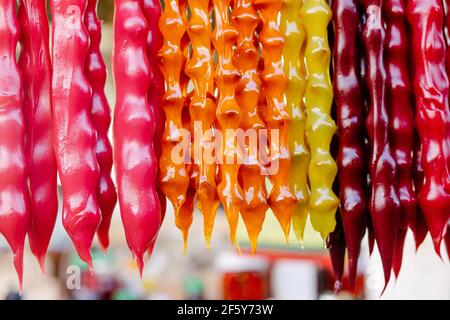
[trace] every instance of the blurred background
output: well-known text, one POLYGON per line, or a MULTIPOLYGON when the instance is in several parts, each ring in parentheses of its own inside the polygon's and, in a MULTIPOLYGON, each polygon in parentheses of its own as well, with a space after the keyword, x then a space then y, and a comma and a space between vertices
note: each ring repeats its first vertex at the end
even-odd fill
MULTIPOLYGON (((102 252, 96 242, 93 247, 94 273, 90 274, 86 265, 78 257, 62 225, 60 213, 46 261, 46 273, 42 274, 36 260, 26 245, 24 261, 24 284, 22 297, 18 291, 18 283, 9 248, 3 238, 0 239, 0 299, 193 299, 308 299, 450 299, 450 263, 443 246, 443 261, 436 256, 429 235, 420 249, 416 253, 413 237, 409 232, 406 240, 402 270, 397 280, 393 277, 384 294, 380 297, 384 284, 381 262, 377 249, 369 258, 367 240, 363 240, 356 288, 351 293, 348 288, 348 279, 344 277, 343 290, 338 294, 334 294, 334 280, 328 253, 321 238, 308 223, 303 246, 297 241, 292 232, 288 246, 274 215, 269 211, 261 234, 257 255, 251 253, 247 235, 241 220, 238 231, 238 247, 232 246, 229 241, 227 221, 223 212, 220 208, 216 219, 210 250, 206 250, 203 238, 203 218, 199 212, 195 212, 193 225, 190 231, 187 252, 184 256, 181 234, 175 226, 172 207, 168 206, 166 217, 151 258, 147 260, 142 279, 127 247, 118 208, 114 214, 110 233, 111 245, 107 253, 102 252)), ((104 20, 102 50, 109 69, 111 65, 112 39, 112 0, 100 0, 100 15, 104 20)), ((114 106, 114 89, 110 69, 106 91, 110 104, 114 106)))

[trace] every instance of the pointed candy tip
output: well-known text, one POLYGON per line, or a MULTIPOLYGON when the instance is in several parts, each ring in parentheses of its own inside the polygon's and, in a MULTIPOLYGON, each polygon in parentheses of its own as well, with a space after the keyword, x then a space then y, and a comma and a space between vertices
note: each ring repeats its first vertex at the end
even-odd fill
POLYGON ((46 272, 45 259, 45 255, 41 255, 43 256, 38 257, 38 261, 40 266, 41 272, 43 274, 47 273, 46 272))
POLYGON ((210 238, 205 238, 205 246, 208 251, 211 249, 211 243, 210 238))
MULTIPOLYGON (((349 280, 350 288, 353 289, 355 288, 356 280, 357 269, 357 265, 354 263, 350 263, 350 262, 348 263, 349 267, 349 280)), ((349 261, 351 260, 349 259, 348 259, 349 261)))
POLYGON ((441 253, 441 244, 442 238, 438 238, 440 239, 433 239, 433 243, 435 251, 439 258, 443 261, 443 259, 441 253))
POLYGON ((100 236, 98 238, 100 246, 101 249, 103 253, 106 253, 109 247, 110 241, 109 243, 109 238, 107 237, 108 238, 104 238, 100 236))
POLYGON ((188 232, 187 231, 185 232, 183 232, 183 256, 185 256, 187 251, 188 234, 188 232))
POLYGON ((257 250, 257 236, 253 235, 250 236, 250 241, 251 249, 253 254, 256 254, 257 250))
POLYGON ((14 253, 14 266, 18 277, 19 287, 20 294, 22 294, 23 282, 23 247, 14 253))
POLYGON ((144 265, 143 258, 143 254, 141 254, 133 253, 134 259, 137 264, 137 266, 139 271, 139 275, 142 280, 143 274, 144 265))

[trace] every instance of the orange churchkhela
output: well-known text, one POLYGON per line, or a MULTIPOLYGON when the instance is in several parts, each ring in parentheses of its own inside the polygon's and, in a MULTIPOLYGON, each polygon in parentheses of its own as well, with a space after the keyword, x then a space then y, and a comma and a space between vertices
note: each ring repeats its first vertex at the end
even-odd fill
POLYGON ((230 240, 235 243, 235 237, 240 207, 243 200, 243 192, 238 182, 239 162, 241 158, 235 137, 236 131, 239 128, 242 117, 242 113, 235 99, 235 91, 236 85, 239 80, 239 73, 233 64, 233 46, 236 42, 238 33, 235 27, 230 24, 228 10, 230 4, 230 0, 213 0, 215 19, 215 28, 212 41, 216 51, 217 57, 217 62, 215 74, 215 81, 218 91, 218 100, 216 117, 221 131, 222 141, 220 150, 222 154, 218 155, 221 161, 220 180, 218 187, 218 194, 225 211, 230 227, 230 240))
POLYGON ((207 248, 210 248, 210 239, 219 202, 216 191, 216 165, 213 158, 214 144, 212 137, 213 131, 211 130, 216 119, 216 108, 214 100, 214 88, 213 59, 210 42, 211 36, 210 8, 208 0, 188 0, 190 12, 190 17, 187 31, 191 41, 192 49, 191 56, 186 66, 185 71, 192 81, 193 89, 189 108, 192 128, 198 140, 193 142, 193 158, 198 169, 198 175, 196 185, 198 206, 204 217, 204 234, 207 248))
MULTIPOLYGON (((261 80, 258 74, 258 50, 255 46, 255 31, 260 20, 253 6, 252 0, 235 0, 231 17, 233 25, 239 31, 234 59, 234 63, 241 75, 236 87, 235 96, 242 113, 241 128, 244 130, 252 130, 258 138, 261 130, 265 128, 265 123, 260 117, 258 111, 258 101, 260 96, 261 86, 261 80)), ((245 147, 246 151, 244 161, 239 170, 239 179, 244 195, 244 200, 241 206, 241 214, 248 233, 253 252, 256 252, 257 239, 262 227, 267 209, 267 192, 265 184, 265 177, 261 171, 261 165, 257 145, 249 145, 250 141, 245 140, 245 147)), ((260 139, 256 140, 261 143, 260 139)))
POLYGON ((279 30, 277 19, 278 14, 282 5, 282 0, 255 0, 254 3, 256 8, 262 19, 263 25, 259 35, 259 39, 262 46, 262 58, 264 63, 264 67, 261 75, 263 82, 263 89, 266 99, 266 105, 264 108, 264 116, 268 129, 271 154, 270 153, 271 161, 278 161, 278 169, 270 176, 273 186, 269 198, 269 204, 280 224, 284 232, 287 240, 289 233, 293 211, 296 204, 296 197, 291 193, 289 183, 289 176, 291 164, 288 142, 288 131, 290 118, 287 112, 284 100, 284 96, 286 85, 286 78, 283 69, 283 63, 282 56, 284 44, 284 39, 279 30), (277 133, 279 136, 279 140, 273 138, 277 133))
MULTIPOLYGON (((187 162, 186 167, 190 180, 189 186, 186 195, 185 201, 181 207, 178 214, 175 218, 175 224, 182 231, 184 246, 184 253, 186 252, 187 246, 188 233, 193 221, 194 203, 196 193, 195 186, 196 165, 187 162)), ((180 78, 181 91, 186 98, 184 102, 182 113, 182 124, 184 129, 189 131, 192 137, 192 133, 189 112, 190 98, 191 94, 188 94, 188 90, 189 78, 186 74, 184 68, 188 59, 190 39, 186 31, 181 40, 181 50, 183 54, 183 69, 180 78)), ((184 24, 187 28, 188 23, 186 15, 187 13, 188 4, 187 0, 179 0, 180 11, 184 24)), ((191 149, 192 145, 191 140, 187 141, 191 149)))
POLYGON ((159 53, 160 59, 160 68, 165 80, 166 91, 163 97, 163 107, 165 114, 166 122, 162 140, 162 154, 160 160, 160 181, 162 190, 174 206, 175 216, 178 216, 181 207, 185 201, 187 191, 189 184, 189 177, 184 162, 184 155, 175 155, 173 151, 182 141, 182 111, 185 100, 185 95, 182 90, 180 80, 183 64, 183 54, 181 48, 181 41, 186 29, 180 10, 178 0, 165 0, 164 10, 160 18, 159 25, 163 38, 164 43, 159 53))

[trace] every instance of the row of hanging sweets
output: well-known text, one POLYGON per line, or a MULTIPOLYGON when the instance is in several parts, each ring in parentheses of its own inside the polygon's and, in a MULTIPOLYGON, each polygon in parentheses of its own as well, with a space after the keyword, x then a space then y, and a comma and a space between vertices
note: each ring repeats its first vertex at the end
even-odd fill
POLYGON ((103 250, 109 246, 108 231, 117 198, 128 245, 142 273, 144 253, 151 253, 166 211, 166 197, 174 207, 176 226, 182 231, 185 247, 196 204, 203 216, 205 237, 208 248, 217 210, 221 203, 229 223, 231 241, 235 243, 238 218, 241 214, 254 251, 268 209, 276 216, 287 238, 292 224, 297 238, 302 241, 307 216, 328 245, 337 278, 342 278, 346 252, 351 282, 354 286, 361 241, 367 229, 371 251, 376 241, 381 257, 387 284, 392 270, 399 274, 406 231, 411 228, 418 248, 429 231, 438 255, 443 238, 449 250, 450 176, 450 136, 449 81, 450 58, 445 31, 450 27, 450 14, 445 16, 446 4, 441 0, 333 0, 330 4, 323 0, 167 0, 161 6, 158 0, 114 0, 114 25, 113 74, 116 90, 113 124, 114 149, 107 137, 112 117, 104 92, 107 71, 100 50, 101 24, 97 16, 97 0, 50 0, 52 19, 52 51, 49 47, 49 28, 45 0, 20 0, 17 11, 15 0, 0 1, 0 214, 0 231, 14 251, 14 264, 22 282, 22 259, 25 236, 42 267, 58 211, 57 171, 62 185, 63 223, 81 259, 91 265, 90 250, 95 233, 103 250), (218 137, 222 152, 212 163, 204 157, 190 162, 183 152, 181 162, 174 157, 181 144, 185 144, 185 133, 205 132, 212 128, 212 134, 188 141, 188 152, 214 153, 218 137), (223 132, 240 129, 255 132, 271 160, 265 163, 258 152, 250 152, 249 138, 241 143, 223 132), (276 160, 278 169, 270 173, 262 169, 276 160), (117 191, 110 174, 114 160, 117 191), (219 161, 226 157, 243 161, 219 161), (21 54, 16 62, 17 43, 21 54))

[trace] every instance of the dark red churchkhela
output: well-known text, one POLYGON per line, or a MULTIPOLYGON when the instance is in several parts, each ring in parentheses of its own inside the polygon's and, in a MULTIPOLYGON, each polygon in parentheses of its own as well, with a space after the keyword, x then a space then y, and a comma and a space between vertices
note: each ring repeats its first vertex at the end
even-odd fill
POLYGON ((396 166, 389 136, 389 118, 386 103, 386 71, 383 62, 385 34, 381 13, 381 0, 359 0, 365 11, 366 19, 362 35, 366 56, 366 83, 370 96, 370 107, 366 122, 371 148, 369 167, 371 182, 371 194, 369 205, 375 237, 382 261, 384 271, 385 285, 389 282, 393 260, 395 243, 400 216, 400 203, 396 187, 396 166))
POLYGON ((423 168, 424 182, 420 189, 418 196, 419 203, 434 242, 435 250, 440 255, 440 245, 446 231, 450 212, 450 179, 449 168, 450 154, 448 137, 449 129, 449 103, 448 99, 449 81, 446 73, 445 64, 444 13, 443 3, 439 0, 409 0, 407 8, 407 15, 412 31, 412 52, 415 63, 414 88, 416 103, 416 122, 421 142, 421 163, 423 168))
POLYGON ((52 124, 51 85, 52 69, 49 50, 49 28, 45 0, 21 0, 19 4, 18 15, 19 24, 21 29, 21 51, 19 63, 23 80, 23 109, 26 125, 26 149, 30 197, 31 221, 28 236, 31 249, 38 260, 43 271, 45 267, 45 257, 54 227, 58 209, 57 176, 56 161, 53 148, 52 124))
MULTIPOLYGON (((335 287, 336 292, 340 291, 342 284, 342 278, 344 273, 344 269, 346 246, 346 240, 342 223, 341 216, 338 212, 336 215, 336 224, 335 229, 327 238, 327 247, 329 250, 333 269, 335 278, 336 278, 335 287)), ((354 287, 354 279, 352 285, 354 287)))
POLYGON ((149 29, 143 10, 141 0, 115 0, 114 26, 113 73, 116 86, 116 105, 114 111, 113 133, 115 145, 114 152, 120 209, 128 245, 132 252, 141 273, 143 268, 143 255, 155 240, 161 223, 161 211, 156 186, 157 169, 158 165, 153 145, 153 137, 155 129, 155 118, 147 100, 147 96, 150 83, 150 72, 147 54, 147 38, 149 29))
POLYGON ((76 248, 81 259, 91 266, 91 257, 90 250, 94 236, 101 220, 101 215, 97 200, 97 196, 99 173, 99 167, 96 155, 96 133, 91 118, 91 88, 85 73, 85 62, 87 57, 89 44, 89 35, 84 24, 84 16, 88 0, 52 0, 53 59, 52 95, 54 132, 54 145, 63 195, 63 223, 76 248))
POLYGON ((384 0, 383 5, 383 12, 386 24, 385 55, 385 61, 387 74, 386 103, 389 116, 391 145, 397 167, 397 186, 401 209, 400 223, 397 228, 397 235, 393 265, 393 271, 398 276, 401 267, 404 243, 409 224, 415 217, 417 200, 414 189, 413 178, 413 165, 414 129, 414 118, 412 104, 412 92, 409 67, 410 45, 406 15, 406 2, 402 0, 384 0))
MULTIPOLYGON (((410 223, 410 227, 413 233, 415 241, 416 249, 417 250, 423 242, 429 230, 421 209, 419 205, 416 205, 416 211, 414 219, 410 223)), ((421 148, 420 141, 417 136, 417 131, 415 135, 414 154, 414 170, 413 174, 415 190, 416 194, 419 194, 420 190, 423 185, 423 175, 423 168, 421 162, 421 148)))
POLYGON ((334 64, 334 91, 337 114, 337 119, 339 138, 339 147, 337 159, 340 186, 340 217, 348 253, 349 275, 351 286, 354 286, 361 243, 366 227, 369 213, 367 205, 367 157, 363 138, 365 134, 364 121, 365 110, 361 79, 359 71, 360 66, 357 59, 361 54, 358 49, 359 26, 360 16, 357 5, 356 0, 334 0, 332 7, 334 19, 333 21, 335 38, 333 54, 334 64))
POLYGON ((109 230, 111 219, 117 200, 117 196, 114 184, 111 177, 111 171, 113 163, 111 144, 108 137, 108 132, 111 121, 110 109, 104 91, 107 73, 105 64, 100 50, 101 32, 101 23, 98 18, 97 13, 97 6, 98 0, 88 0, 84 21, 90 37, 90 44, 85 67, 85 71, 92 88, 92 107, 91 112, 93 124, 96 131, 97 140, 96 145, 96 153, 99 166, 99 181, 97 191, 97 198, 101 211, 102 219, 97 232, 99 243, 105 251, 109 245, 109 230))
POLYGON ((6 239, 14 255, 14 264, 19 278, 20 286, 22 285, 23 259, 24 242, 30 223, 29 197, 27 185, 27 172, 25 148, 25 122, 22 109, 22 81, 18 65, 16 61, 16 50, 19 37, 19 27, 15 12, 16 0, 1 0, 0 5, 0 122, 0 157, 1 161, 0 170, 0 232, 6 239))

